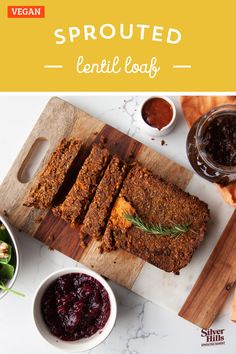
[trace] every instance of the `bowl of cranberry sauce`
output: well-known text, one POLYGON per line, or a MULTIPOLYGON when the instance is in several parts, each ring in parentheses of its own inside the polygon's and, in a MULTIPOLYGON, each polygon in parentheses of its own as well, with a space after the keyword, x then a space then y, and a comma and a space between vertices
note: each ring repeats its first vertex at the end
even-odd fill
POLYGON ((33 304, 33 315, 36 326, 40 334, 51 344, 55 346, 68 351, 77 352, 89 350, 99 344, 108 336, 112 329, 116 319, 117 307, 115 297, 112 290, 107 282, 101 276, 94 272, 83 268, 71 268, 58 271, 52 274, 43 281, 36 292, 33 304))

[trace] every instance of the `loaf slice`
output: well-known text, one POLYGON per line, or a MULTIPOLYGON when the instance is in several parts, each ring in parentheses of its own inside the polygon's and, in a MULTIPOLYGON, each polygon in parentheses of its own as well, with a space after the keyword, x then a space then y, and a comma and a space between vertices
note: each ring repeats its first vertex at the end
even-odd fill
POLYGON ((110 156, 109 150, 102 146, 95 144, 92 149, 89 155, 85 161, 81 169, 73 186, 66 197, 63 203, 57 207, 53 209, 53 213, 73 225, 81 222, 96 191, 98 185, 109 162, 110 156))
POLYGON ((79 152, 82 145, 80 140, 75 138, 69 139, 63 139, 53 153, 47 164, 42 172, 38 177, 35 183, 31 189, 23 204, 25 206, 30 207, 34 207, 40 209, 45 209, 51 206, 58 193, 64 182, 68 173, 74 162, 79 152))
POLYGON ((121 248, 168 272, 173 272, 178 274, 180 269, 186 266, 190 261, 195 250, 203 239, 206 231, 207 222, 209 218, 209 212, 207 204, 183 191, 176 186, 168 183, 159 178, 137 164, 131 169, 124 182, 118 198, 113 207, 102 242, 102 250, 106 251, 110 251, 117 248, 121 248), (138 215, 146 225, 160 225, 172 228, 174 224, 190 224, 189 229, 184 233, 175 238, 168 236, 163 236, 150 234, 140 230, 124 217, 124 212, 134 215, 138 215))
POLYGON ((103 177, 98 186, 96 193, 84 219, 80 232, 81 242, 85 241, 89 237, 95 238, 96 240, 100 240, 105 230, 106 224, 110 214, 113 202, 117 196, 121 187, 123 181, 125 177, 126 173, 127 166, 118 156, 114 155, 109 164, 105 172, 103 177))

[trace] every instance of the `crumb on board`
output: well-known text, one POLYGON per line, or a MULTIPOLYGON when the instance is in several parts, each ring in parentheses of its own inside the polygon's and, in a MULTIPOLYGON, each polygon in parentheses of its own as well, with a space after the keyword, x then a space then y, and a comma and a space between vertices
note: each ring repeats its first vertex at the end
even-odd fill
POLYGON ((41 216, 37 217, 36 217, 34 221, 37 223, 41 223, 43 221, 43 217, 41 216))
POLYGON ((103 136, 101 136, 100 139, 100 144, 105 145, 107 142, 107 138, 103 136))
POLYGON ((10 216, 9 215, 7 211, 5 210, 3 210, 3 215, 6 217, 10 216))
POLYGON ((133 150, 129 155, 128 154, 127 160, 129 163, 133 161, 135 157, 135 154, 133 150))
POLYGON ((161 142, 161 146, 165 145, 166 147, 167 145, 166 141, 162 139, 161 142))
POLYGON ((48 237, 48 241, 52 242, 55 241, 56 237, 53 235, 51 235, 48 237))
POLYGON ((54 251, 54 248, 50 246, 48 246, 48 248, 50 251, 54 251))

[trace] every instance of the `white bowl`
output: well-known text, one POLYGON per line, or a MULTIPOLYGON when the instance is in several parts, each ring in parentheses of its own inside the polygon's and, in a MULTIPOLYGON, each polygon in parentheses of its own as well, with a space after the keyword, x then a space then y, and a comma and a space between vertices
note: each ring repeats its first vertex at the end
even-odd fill
POLYGON ((111 288, 104 278, 95 272, 81 267, 75 267, 73 268, 65 268, 61 270, 55 272, 51 274, 41 283, 36 291, 33 301, 33 316, 36 327, 38 331, 45 340, 52 345, 60 349, 64 350, 68 352, 81 352, 89 350, 93 348, 105 340, 110 333, 114 325, 116 320, 117 310, 117 306, 115 297, 113 292, 111 288), (43 319, 41 311, 41 300, 43 295, 45 291, 52 282, 61 276, 70 273, 83 273, 93 277, 101 283, 104 287, 108 293, 111 307, 110 315, 107 322, 102 330, 98 330, 95 334, 88 338, 81 339, 77 341, 63 341, 51 334, 48 328, 43 319))
MULTIPOLYGON (((5 283, 8 288, 12 288, 13 285, 16 279, 19 272, 20 264, 20 251, 18 242, 14 235, 14 231, 15 232, 13 228, 6 219, 6 218, 0 215, 0 221, 5 227, 8 232, 14 254, 15 254, 16 262, 15 270, 12 279, 11 279, 5 283)), ((2 299, 8 292, 0 289, 0 299, 2 299)))
POLYGON ((176 122, 176 108, 172 100, 167 97, 159 96, 153 96, 148 98, 144 98, 139 105, 139 109, 137 111, 137 120, 140 127, 142 131, 143 131, 150 136, 155 137, 165 136, 165 135, 169 134, 174 127, 176 122), (151 99, 153 98, 160 98, 166 101, 170 104, 172 108, 173 114, 172 118, 169 124, 165 126, 161 129, 156 128, 151 126, 147 123, 145 121, 142 115, 142 109, 145 103, 151 99))

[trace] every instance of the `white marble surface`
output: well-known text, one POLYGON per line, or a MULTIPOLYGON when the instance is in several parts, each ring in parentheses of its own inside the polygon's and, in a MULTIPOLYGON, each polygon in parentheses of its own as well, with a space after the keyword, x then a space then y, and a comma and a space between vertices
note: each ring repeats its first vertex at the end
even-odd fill
MULTIPOLYGON (((230 320, 232 295, 228 300, 214 324, 212 329, 225 329, 225 344, 205 347, 200 346, 206 341, 201 336, 200 329, 166 310, 112 283, 118 302, 118 316, 116 325, 112 333, 105 342, 90 352, 96 354, 116 353, 131 354, 177 353, 181 354, 209 352, 220 353, 234 353, 236 342, 235 330, 236 326, 230 320)), ((9 294, 0 302, 0 336, 1 350, 8 354, 18 353, 22 354, 41 353, 60 353, 48 345, 38 334, 33 323, 31 309, 32 296, 39 282, 47 275, 57 269, 67 266, 75 265, 74 261, 55 251, 49 251, 47 247, 20 232, 19 237, 23 256, 22 266, 19 276, 15 284, 16 289, 22 291, 26 294, 26 298, 19 298, 9 294)), ((113 96, 106 97, 101 96, 67 96, 62 97, 125 132, 133 136, 167 156, 184 165, 189 167, 185 152, 185 140, 188 129, 179 113, 175 130, 166 139, 167 145, 161 147, 160 138, 152 140, 141 132, 137 126, 135 113, 141 98, 129 96, 125 97, 113 96)), ((1 164, 0 177, 1 181, 13 162, 19 150, 50 96, 6 96, 0 96, 0 118, 1 124, 0 157, 1 164)))

